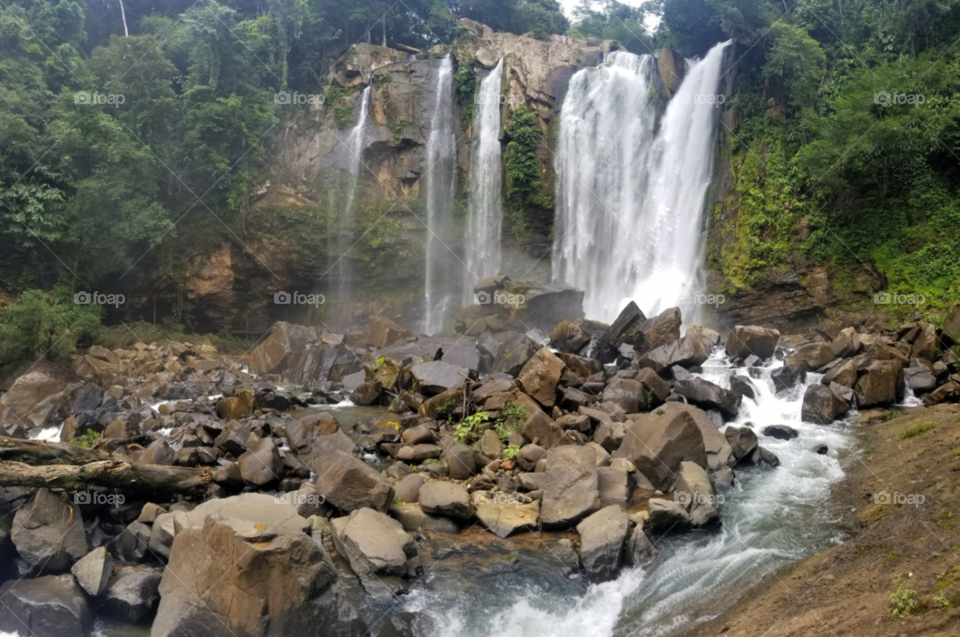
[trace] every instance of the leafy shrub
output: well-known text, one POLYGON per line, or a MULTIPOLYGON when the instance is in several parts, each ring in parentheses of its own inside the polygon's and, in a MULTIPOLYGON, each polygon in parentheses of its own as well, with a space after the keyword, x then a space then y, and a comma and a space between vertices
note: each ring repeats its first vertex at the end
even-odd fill
POLYGON ((24 292, 14 304, 5 309, 0 317, 0 365, 31 357, 43 356, 54 361, 62 360, 79 347, 83 348, 97 343, 102 339, 101 316, 101 307, 97 305, 79 305, 74 302, 66 285, 58 285, 53 291, 31 290, 24 292))
POLYGON ((904 440, 921 434, 936 427, 935 422, 929 421, 924 421, 906 428, 898 433, 898 438, 904 440))
POLYGON ((71 444, 77 445, 88 449, 92 448, 99 441, 101 434, 93 430, 88 430, 82 435, 71 440, 71 444))

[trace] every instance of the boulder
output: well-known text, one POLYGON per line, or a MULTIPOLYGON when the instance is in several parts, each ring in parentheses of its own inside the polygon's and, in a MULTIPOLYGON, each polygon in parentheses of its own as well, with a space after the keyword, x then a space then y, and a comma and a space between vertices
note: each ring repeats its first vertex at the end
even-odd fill
POLYGON ((676 365, 686 368, 702 365, 709 357, 709 351, 705 345, 703 339, 698 336, 686 336, 674 341, 654 348, 648 351, 637 360, 638 365, 643 368, 649 368, 659 373, 662 369, 676 365))
POLYGON ((904 377, 906 386, 918 394, 932 391, 937 385, 937 379, 931 372, 922 367, 910 367, 904 370, 904 377))
POLYGON ((647 537, 643 530, 642 525, 638 524, 629 537, 626 545, 624 555, 626 564, 632 567, 639 566, 649 559, 655 556, 657 552, 655 547, 647 537))
POLYGON ((467 521, 475 516, 467 490, 462 485, 446 482, 427 482, 421 487, 419 495, 419 504, 423 511, 429 514, 437 515, 457 520, 467 521))
POLYGON ((598 484, 599 496, 602 502, 606 503, 613 502, 626 503, 629 499, 632 490, 628 471, 625 467, 601 466, 601 462, 598 457, 598 484))
POLYGON ((693 525, 686 508, 676 501, 658 498, 649 499, 648 506, 649 517, 648 526, 651 532, 665 534, 671 531, 680 531, 688 529, 693 525))
POLYGON ((362 461, 342 451, 334 450, 323 455, 320 463, 321 471, 316 481, 316 492, 324 496, 326 501, 344 511, 352 511, 366 507, 382 512, 386 512, 394 497, 394 489, 380 473, 362 461))
POLYGON ((0 585, 0 598, 3 602, 0 606, 0 631, 15 635, 28 635, 32 637, 86 637, 92 629, 93 617, 82 590, 71 574, 56 576, 48 576, 31 579, 9 580, 0 585))
POLYGON ((546 344, 534 337, 537 335, 528 333, 517 334, 502 344, 497 353, 490 372, 503 372, 515 377, 519 374, 525 364, 546 344))
POLYGON ((773 354, 781 333, 775 329, 764 328, 756 326, 738 326, 732 330, 727 339, 725 346, 726 353, 731 357, 737 359, 744 359, 751 355, 756 356, 762 360, 769 359, 773 354))
POLYGON ((273 326, 270 336, 255 347, 250 354, 250 371, 259 375, 271 373, 278 374, 286 370, 295 355, 306 348, 309 343, 316 339, 316 329, 283 322, 278 322, 273 326))
POLYGON ((569 321, 562 321, 550 332, 550 343, 563 353, 571 354, 579 351, 588 343, 589 338, 580 327, 578 323, 569 321))
POLYGON ((855 355, 859 350, 861 346, 860 336, 854 327, 848 327, 841 330, 837 336, 832 341, 830 345, 832 352, 836 358, 845 358, 855 355))
POLYGON ((427 361, 412 366, 411 371, 417 387, 420 392, 426 395, 436 395, 455 387, 463 385, 469 378, 470 370, 464 367, 457 366, 441 361, 427 361))
POLYGON ((665 344, 669 344, 680 339, 680 327, 682 323, 680 308, 674 307, 665 310, 656 316, 649 318, 641 324, 640 329, 645 335, 649 347, 655 348, 665 344))
POLYGON ((820 424, 830 424, 849 411, 849 405, 828 386, 820 384, 813 384, 808 387, 804 393, 801 414, 802 421, 820 424))
POLYGON ((684 461, 681 465, 674 487, 674 498, 677 503, 683 505, 689 515, 691 524, 696 527, 708 526, 719 520, 718 498, 712 481, 704 469, 694 463, 684 461))
POLYGON ((598 583, 616 579, 622 568, 624 561, 624 547, 629 531, 628 517, 619 505, 610 505, 589 516, 577 525, 577 531, 580 537, 580 557, 584 572, 590 581, 598 583))
POLYGON ((937 334, 936 329, 933 325, 927 324, 922 329, 913 344, 910 357, 930 361, 935 361, 940 344, 937 334))
POLYGON ((400 522, 386 515, 368 508, 362 508, 352 512, 349 516, 332 520, 333 536, 339 553, 348 560, 354 573, 362 579, 371 576, 395 576, 409 578, 414 577, 421 568, 416 545, 414 538, 405 532, 400 522))
POLYGON ((255 524, 266 525, 271 528, 280 528, 292 531, 305 531, 311 524, 298 513, 297 507, 292 502, 293 498, 282 498, 260 493, 245 493, 235 496, 208 500, 183 515, 181 522, 182 527, 202 528, 208 516, 217 516, 242 520, 255 524))
POLYGON ((739 411, 742 396, 704 379, 700 378, 694 378, 689 380, 679 380, 674 382, 674 391, 691 403, 703 409, 716 409, 728 420, 734 419, 739 411))
POLYGON ((376 379, 364 382, 357 386, 350 395, 350 401, 359 406, 367 406, 375 404, 379 401, 383 388, 383 386, 380 380, 376 379))
POLYGON ((798 347, 785 358, 785 366, 801 368, 805 371, 815 371, 834 360, 835 356, 830 345, 826 343, 808 343, 798 347))
POLYGON ((21 558, 31 565, 40 567, 41 571, 53 573, 66 571, 78 560, 87 554, 89 550, 80 509, 76 504, 68 503, 47 489, 39 489, 33 500, 18 509, 14 518, 11 534, 11 538, 21 558))
POLYGON ((159 589, 161 574, 146 568, 121 567, 110 579, 102 598, 104 606, 108 613, 128 623, 136 623, 151 615, 156 608, 160 600, 159 589))
POLYGON ((480 367, 481 355, 478 349, 470 339, 462 338, 456 341, 451 347, 444 349, 441 360, 452 365, 475 371, 479 371, 480 367))
POLYGON ((390 507, 389 513, 391 517, 399 522, 404 530, 409 532, 426 531, 437 533, 457 534, 460 530, 459 524, 448 518, 425 513, 417 503, 406 503, 404 504, 395 504, 390 507))
POLYGON ((901 362, 894 360, 875 360, 861 370, 861 374, 854 387, 857 399, 857 403, 860 408, 892 404, 903 398, 905 389, 904 375, 901 362))
POLYGON ((553 407, 556 401, 557 387, 563 372, 566 368, 565 363, 547 348, 542 348, 523 366, 517 378, 517 387, 533 398, 544 407, 553 407))
POLYGON ((470 478, 477 474, 476 457, 474 451, 465 444, 454 441, 452 437, 447 436, 440 444, 443 449, 442 456, 448 466, 450 477, 455 480, 465 480, 470 478))
POLYGON ((778 393, 784 392, 806 381, 806 371, 799 367, 785 366, 775 369, 771 373, 771 379, 774 385, 775 392, 778 393))
POLYGON ((703 438, 705 452, 707 460, 706 468, 713 472, 732 463, 732 450, 724 435, 720 430, 717 425, 707 413, 697 407, 676 402, 671 402, 663 405, 657 409, 658 413, 669 416, 675 415, 682 412, 690 415, 698 427, 703 438))
POLYGON ((732 450, 733 457, 738 461, 751 455, 758 447, 758 439, 755 432, 748 427, 742 427, 728 426, 723 433, 732 450))
POLYGON ((429 616, 421 612, 401 612, 390 616, 383 624, 377 637, 427 637, 435 632, 434 622, 429 616))
POLYGON ((613 456, 628 460, 648 479, 655 488, 665 491, 672 483, 682 461, 688 460, 703 466, 708 465, 704 445, 704 438, 693 415, 687 411, 670 409, 663 406, 653 412, 641 415, 628 424, 626 434, 620 447, 613 456))
POLYGON ((217 413, 219 418, 226 421, 233 420, 240 420, 250 417, 253 412, 255 400, 255 393, 246 389, 241 389, 237 391, 236 396, 220 398, 217 404, 217 413))
POLYGON ((498 494, 485 497, 478 504, 476 508, 476 516, 482 525, 500 538, 504 538, 519 532, 536 530, 540 512, 540 502, 521 503, 514 498, 506 498, 498 494))
POLYGON ((943 325, 942 332, 943 336, 949 341, 955 344, 960 344, 960 302, 956 302, 948 311, 943 325))
POLYGON ((108 548, 113 556, 121 562, 130 563, 138 563, 143 560, 149 550, 149 545, 152 533, 151 527, 137 521, 133 521, 109 543, 108 548))
POLYGON ((375 316, 370 319, 368 328, 365 337, 367 343, 378 349, 387 347, 404 338, 412 336, 412 333, 388 318, 381 316, 375 316))
POLYGON ((605 388, 602 395, 602 400, 606 403, 615 403, 628 413, 635 413, 648 407, 646 391, 644 385, 636 380, 625 378, 614 378, 605 388))
POLYGON ((756 400, 758 391, 756 387, 750 379, 746 377, 738 375, 733 375, 729 377, 730 389, 731 391, 745 397, 756 400))
POLYGON ((853 387, 857 379, 858 373, 856 362, 852 360, 845 360, 832 367, 821 379, 822 384, 827 385, 834 383, 846 387, 853 387))
POLYGON ((105 547, 99 547, 89 553, 74 564, 71 571, 79 584, 90 596, 96 597, 102 594, 106 588, 113 566, 113 561, 105 547))
POLYGON ((558 425, 544 413, 542 411, 538 411, 529 416, 524 423, 521 433, 526 440, 532 443, 536 440, 536 444, 540 445, 548 449, 556 445, 568 442, 565 438, 565 433, 562 428, 558 425))
POLYGON ((418 502, 419 492, 424 483, 422 477, 417 474, 410 474, 398 482, 394 487, 396 499, 402 502, 418 502))
POLYGON ((260 487, 279 481, 283 473, 283 463, 280 453, 271 437, 265 437, 254 443, 238 458, 237 462, 243 481, 248 485, 260 487))
POLYGON ((541 513, 541 523, 544 529, 566 528, 577 523, 597 508, 599 497, 596 453, 590 448, 574 446, 562 446, 549 449, 546 455, 546 472, 537 482, 543 493, 541 513))
POLYGON ((774 425, 763 428, 762 431, 763 435, 781 440, 789 440, 797 438, 799 434, 796 430, 791 427, 784 425, 774 425))
POLYGON ((201 635, 216 637, 260 637, 302 634, 320 634, 347 637, 367 635, 367 628, 346 599, 333 562, 316 541, 303 533, 210 514, 201 528, 186 528, 177 534, 160 586, 161 602, 150 633, 154 637, 201 635))

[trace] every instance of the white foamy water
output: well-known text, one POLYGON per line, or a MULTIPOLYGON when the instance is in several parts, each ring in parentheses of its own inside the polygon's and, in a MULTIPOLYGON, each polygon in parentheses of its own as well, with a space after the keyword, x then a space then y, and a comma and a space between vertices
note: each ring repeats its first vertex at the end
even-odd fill
MULTIPOLYGON (((47 442, 59 442, 62 425, 43 428, 35 437, 30 438, 32 439, 47 442)), ((0 633, 0 637, 2 637, 2 633, 0 633)))

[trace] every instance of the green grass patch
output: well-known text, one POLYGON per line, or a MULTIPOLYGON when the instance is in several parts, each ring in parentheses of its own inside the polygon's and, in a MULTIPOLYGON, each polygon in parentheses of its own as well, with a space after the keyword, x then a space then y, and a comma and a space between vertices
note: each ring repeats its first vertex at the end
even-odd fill
POLYGON ((898 434, 898 438, 902 440, 908 439, 916 436, 935 428, 936 424, 931 421, 925 421, 915 424, 902 430, 898 434))

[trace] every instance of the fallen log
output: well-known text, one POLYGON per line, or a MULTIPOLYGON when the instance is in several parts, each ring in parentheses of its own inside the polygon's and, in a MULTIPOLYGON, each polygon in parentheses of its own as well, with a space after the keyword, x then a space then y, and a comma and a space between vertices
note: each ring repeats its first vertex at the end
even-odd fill
POLYGON ((195 494, 203 494, 212 480, 211 470, 157 465, 136 465, 117 460, 101 460, 78 465, 56 464, 37 466, 11 461, 0 462, 0 487, 12 486, 54 488, 83 491, 91 486, 108 487, 126 491, 195 494))
POLYGON ((112 454, 102 450, 90 449, 69 443, 19 439, 0 436, 0 461, 12 461, 30 464, 49 464, 53 463, 78 465, 92 462, 110 460, 114 459, 112 454))

